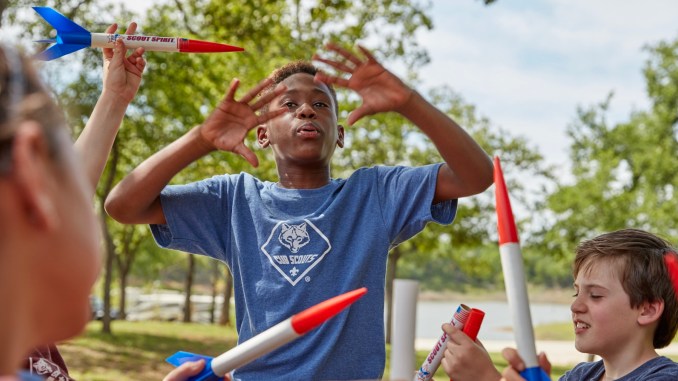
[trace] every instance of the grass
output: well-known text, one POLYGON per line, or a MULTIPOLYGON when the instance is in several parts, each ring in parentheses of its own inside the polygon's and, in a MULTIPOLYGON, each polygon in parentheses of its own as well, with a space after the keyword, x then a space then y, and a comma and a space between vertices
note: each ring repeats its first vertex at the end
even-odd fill
POLYGON ((173 368, 163 360, 178 350, 182 350, 216 356, 237 343, 237 336, 233 328, 211 325, 165 322, 137 322, 115 321, 113 325, 113 335, 102 334, 99 322, 90 323, 85 333, 70 341, 58 345, 69 367, 69 372, 75 379, 93 381, 109 381, 114 379, 137 380, 160 380, 173 368))
MULTIPOLYGON (((202 324, 148 321, 139 322, 113 321, 113 335, 102 334, 100 322, 91 322, 85 332, 77 338, 58 345, 68 365, 70 373, 75 379, 91 381, 106 381, 118 379, 146 381, 153 380, 160 380, 173 368, 163 360, 178 350, 182 350, 209 355, 218 355, 237 343, 237 335, 233 328, 202 324)), ((498 353, 492 353, 491 357, 499 369, 503 369, 506 364, 498 353)), ((417 366, 423 362, 428 353, 427 351, 418 351, 416 361, 417 366)), ((448 380, 441 367, 436 374, 435 380, 448 380)), ((561 375, 566 369, 555 368, 553 373, 555 377, 561 375)), ((390 367, 387 360, 384 378, 387 379, 390 367)), ((547 332, 555 332, 554 328, 548 328, 547 332)))

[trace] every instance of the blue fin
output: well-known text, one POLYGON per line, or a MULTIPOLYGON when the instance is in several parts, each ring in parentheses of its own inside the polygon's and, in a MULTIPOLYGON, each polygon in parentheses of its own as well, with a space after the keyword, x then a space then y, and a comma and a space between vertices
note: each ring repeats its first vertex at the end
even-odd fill
POLYGON ((35 58, 40 60, 47 61, 52 60, 71 53, 82 49, 88 47, 88 45, 61 44, 58 43, 49 48, 35 55, 35 58))
POLYGON ((40 7, 36 6, 32 8, 41 16, 51 25, 55 28, 58 34, 65 32, 66 33, 76 33, 90 34, 90 32, 74 22, 55 10, 49 7, 40 7))
POLYGON ((184 363, 188 361, 196 361, 201 359, 205 359, 205 368, 198 375, 190 377, 187 381, 223 381, 223 377, 217 377, 212 370, 211 365, 212 357, 181 351, 179 351, 174 354, 166 359, 167 362, 177 367, 184 363))

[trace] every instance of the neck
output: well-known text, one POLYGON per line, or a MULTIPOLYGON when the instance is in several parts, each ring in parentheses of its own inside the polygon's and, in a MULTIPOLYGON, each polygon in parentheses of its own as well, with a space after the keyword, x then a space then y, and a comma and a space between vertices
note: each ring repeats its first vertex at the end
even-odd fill
POLYGON ((14 245, 10 235, 9 239, 0 240, 0 306, 2 306, 2 313, 0 313, 0 381, 8 380, 4 376, 15 376, 23 358, 36 343, 37 338, 35 328, 31 326, 34 322, 34 311, 31 304, 35 302, 30 291, 30 281, 27 277, 27 272, 22 264, 22 245, 14 245))
POLYGON ((284 168, 278 167, 279 185, 285 188, 292 189, 316 189, 328 184, 331 180, 329 167, 325 167, 316 169, 304 169, 302 170, 290 168, 284 168))
POLYGON ((23 334, 31 331, 27 328, 28 320, 21 312, 21 301, 18 301, 10 295, 13 292, 6 287, 0 287, 0 304, 8 309, 0 314, 0 381, 8 380, 14 378, 5 378, 6 375, 15 375, 19 368, 23 357, 29 352, 31 345, 29 343, 33 337, 23 334))
POLYGON ((646 349, 632 353, 625 353, 615 356, 607 356, 603 357, 605 372, 600 381, 607 381, 616 380, 628 374, 648 361, 659 356, 651 346, 652 349, 646 349))

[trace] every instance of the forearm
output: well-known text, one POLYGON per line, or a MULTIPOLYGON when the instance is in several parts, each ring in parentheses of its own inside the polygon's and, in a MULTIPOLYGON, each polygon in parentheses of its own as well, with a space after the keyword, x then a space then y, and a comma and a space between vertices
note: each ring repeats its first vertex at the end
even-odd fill
POLYGON ((159 202, 159 197, 162 190, 178 172, 190 164, 213 150, 201 137, 199 127, 195 127, 183 136, 147 159, 131 172, 117 185, 112 190, 106 200, 105 207, 111 217, 122 223, 166 223, 159 202))
POLYGON ((74 147, 82 162, 88 179, 92 187, 92 194, 95 189, 105 166, 114 141, 121 124, 129 103, 124 101, 117 96, 108 92, 104 91, 99 98, 89 119, 85 127, 75 143, 74 147))
POLYGON ((491 160, 488 155, 467 132, 448 116, 429 103, 418 92, 413 92, 409 99, 399 111, 405 117, 420 128, 432 141, 441 155, 451 173, 445 173, 444 178, 453 182, 445 192, 443 199, 456 198, 472 195, 483 191, 492 183, 493 169, 491 160))

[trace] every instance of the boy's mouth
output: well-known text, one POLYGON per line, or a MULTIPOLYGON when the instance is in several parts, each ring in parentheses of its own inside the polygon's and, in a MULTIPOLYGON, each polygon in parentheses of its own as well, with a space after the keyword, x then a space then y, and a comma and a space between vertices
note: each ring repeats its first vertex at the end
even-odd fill
POLYGON ((583 322, 579 320, 575 320, 574 323, 575 329, 575 333, 579 333, 583 332, 591 327, 588 323, 583 322))
POLYGON ((296 128, 296 134, 302 137, 316 137, 320 135, 320 131, 318 127, 311 123, 306 123, 296 128))

